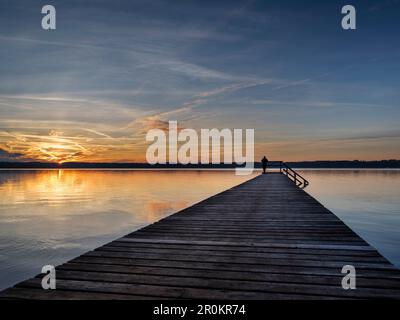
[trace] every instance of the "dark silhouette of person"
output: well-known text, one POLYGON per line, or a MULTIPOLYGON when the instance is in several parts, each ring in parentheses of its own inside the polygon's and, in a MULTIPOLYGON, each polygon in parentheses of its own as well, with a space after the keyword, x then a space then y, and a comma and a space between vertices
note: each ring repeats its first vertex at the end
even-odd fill
POLYGON ((268 161, 268 159, 264 156, 261 161, 263 170, 263 174, 267 173, 266 172, 268 161))

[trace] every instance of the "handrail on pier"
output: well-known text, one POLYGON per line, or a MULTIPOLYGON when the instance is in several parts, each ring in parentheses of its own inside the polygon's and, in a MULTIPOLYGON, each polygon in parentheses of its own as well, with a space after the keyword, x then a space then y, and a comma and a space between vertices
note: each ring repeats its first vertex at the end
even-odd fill
POLYGON ((309 185, 309 181, 307 180, 283 161, 270 161, 272 162, 268 164, 274 166, 279 166, 279 172, 282 174, 286 174, 288 178, 294 182, 297 186, 303 189, 309 185))

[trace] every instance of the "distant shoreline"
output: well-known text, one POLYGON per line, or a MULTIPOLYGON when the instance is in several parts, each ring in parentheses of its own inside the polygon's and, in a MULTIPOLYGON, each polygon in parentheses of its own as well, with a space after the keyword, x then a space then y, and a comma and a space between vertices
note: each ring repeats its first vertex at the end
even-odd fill
MULTIPOLYGON (((0 162, 0 168, 3 169, 232 169, 243 166, 234 164, 223 164, 183 165, 179 164, 151 165, 144 163, 94 163, 72 162, 64 163, 60 164, 56 163, 36 162, 0 162)), ((302 169, 400 169, 400 160, 363 161, 356 160, 352 161, 342 160, 344 161, 311 161, 285 162, 293 168, 302 169)), ((272 168, 279 168, 279 162, 271 161, 269 166, 272 168)), ((259 163, 255 163, 254 167, 258 169, 261 167, 259 163)))

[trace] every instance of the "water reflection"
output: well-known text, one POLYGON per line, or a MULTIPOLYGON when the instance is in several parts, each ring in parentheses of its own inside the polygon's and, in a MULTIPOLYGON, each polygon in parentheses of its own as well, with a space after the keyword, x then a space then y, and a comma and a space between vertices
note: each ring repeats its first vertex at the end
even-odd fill
POLYGON ((310 181, 310 186, 306 190, 323 204, 330 209, 348 225, 372 245, 393 263, 400 267, 400 170, 306 170, 301 173, 310 181))
POLYGON ((40 268, 45 264, 59 264, 111 240, 144 226, 178 210, 226 189, 250 178, 235 176, 232 172, 176 171, 134 171, 122 170, 118 171, 76 170, 40 170, 36 171, 26 170, 1 170, 0 178, 0 289, 40 272, 40 268))

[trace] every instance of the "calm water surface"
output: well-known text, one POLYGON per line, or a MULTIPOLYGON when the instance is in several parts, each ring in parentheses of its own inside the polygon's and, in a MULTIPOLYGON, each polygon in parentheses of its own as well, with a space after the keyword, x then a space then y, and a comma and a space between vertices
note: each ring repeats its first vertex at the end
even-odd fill
POLYGON ((0 170, 0 288, 4 288, 41 272, 41 267, 46 264, 57 265, 101 245, 160 219, 172 213, 251 178, 251 176, 240 177, 229 171, 168 171, 98 170, 0 170))
MULTIPOLYGON (((44 264, 58 265, 98 246, 162 218, 174 212, 251 178, 236 176, 230 171, 184 171, 72 170, 0 170, 0 289, 39 273, 44 264)), ((400 253, 398 249, 400 245, 400 171, 370 170, 308 170, 301 173, 310 180, 310 185, 306 190, 336 214, 396 265, 400 267, 400 253)))
POLYGON ((400 170, 309 170, 300 172, 311 182, 305 190, 332 211, 357 233, 400 269, 400 170))

